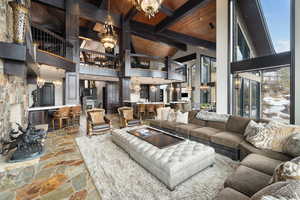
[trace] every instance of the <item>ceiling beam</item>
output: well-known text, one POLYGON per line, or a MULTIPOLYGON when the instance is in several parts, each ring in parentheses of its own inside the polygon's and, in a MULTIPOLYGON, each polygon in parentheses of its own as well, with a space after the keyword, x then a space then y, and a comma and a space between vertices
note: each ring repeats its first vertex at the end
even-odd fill
POLYGON ((187 35, 172 31, 168 30, 158 33, 155 32, 155 26, 153 26, 139 22, 135 21, 130 21, 131 31, 138 32, 146 32, 149 34, 153 35, 157 38, 159 38, 161 37, 182 43, 191 45, 196 46, 200 46, 208 49, 215 50, 216 48, 216 43, 214 42, 209 41, 197 38, 187 35))
POLYGON ((131 20, 138 12, 138 10, 134 7, 132 8, 131 8, 125 16, 125 17, 124 21, 127 22, 131 20))
POLYGON ((132 30, 131 32, 132 34, 142 38, 156 42, 160 42, 176 48, 183 51, 187 51, 187 46, 185 44, 178 42, 174 41, 164 37, 160 37, 152 34, 148 32, 140 31, 136 31, 132 30))
POLYGON ((167 15, 168 16, 172 16, 174 13, 175 12, 171 9, 167 7, 162 4, 159 9, 159 11, 160 11, 167 15))
POLYGON ((177 22, 184 17, 190 14, 196 10, 206 5, 212 0, 189 0, 179 8, 178 9, 174 11, 173 15, 167 17, 158 24, 156 28, 156 32, 161 32, 177 22))
POLYGON ((65 1, 63 0, 33 0, 31 1, 35 2, 46 5, 46 6, 50 6, 58 9, 65 10, 65 1))
MULTIPOLYGON (((88 3, 83 0, 80 0, 79 7, 80 5, 80 18, 86 19, 86 20, 98 23, 100 23, 104 24, 107 20, 108 13, 107 10, 101 9, 98 7, 92 4, 88 3)), ((63 10, 65 10, 65 5, 64 0, 31 0, 34 2, 40 3, 49 6, 63 10)), ((119 28, 120 26, 120 15, 112 13, 110 13, 113 25, 119 28)))

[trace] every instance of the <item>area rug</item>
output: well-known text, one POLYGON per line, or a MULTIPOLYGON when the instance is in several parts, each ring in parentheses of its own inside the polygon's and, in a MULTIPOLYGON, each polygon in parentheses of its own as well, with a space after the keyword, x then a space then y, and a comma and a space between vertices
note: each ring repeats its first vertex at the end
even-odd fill
POLYGON ((111 135, 107 134, 108 135, 96 136, 90 138, 86 136, 75 138, 84 159, 85 163, 96 186, 103 200, 197 200, 212 200, 223 187, 223 184, 226 178, 232 174, 238 165, 239 164, 226 157, 219 155, 216 156, 216 164, 212 167, 200 172, 181 184, 173 191, 168 190, 164 184, 163 184, 157 179, 137 163, 130 158, 128 154, 111 141, 111 135))

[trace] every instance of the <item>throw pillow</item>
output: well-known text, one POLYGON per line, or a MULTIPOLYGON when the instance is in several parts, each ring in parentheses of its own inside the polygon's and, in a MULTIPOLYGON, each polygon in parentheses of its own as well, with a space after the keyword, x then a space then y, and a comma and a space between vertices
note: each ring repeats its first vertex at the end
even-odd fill
POLYGON ((284 153, 286 153, 294 157, 300 156, 300 133, 295 133, 291 135, 290 135, 287 140, 285 144, 284 145, 284 153))
POLYGON ((162 117, 161 115, 162 119, 160 120, 168 120, 169 113, 170 111, 170 107, 166 107, 162 109, 162 117))
POLYGON ((132 120, 133 120, 133 110, 129 109, 127 110, 123 110, 123 115, 125 119, 129 121, 132 120))
POLYGON ((155 117, 156 120, 162 120, 162 112, 164 108, 162 107, 161 107, 157 109, 157 115, 155 117))
POLYGON ((175 109, 171 109, 169 110, 168 119, 167 120, 171 122, 177 121, 176 120, 176 115, 177 113, 173 110, 175 109))
POLYGON ((266 124, 258 123, 254 122, 256 121, 251 120, 247 126, 244 133, 246 140, 254 146, 260 149, 270 149, 271 147, 271 138, 267 128, 266 130, 266 124))
POLYGON ((288 138, 296 132, 299 131, 299 127, 292 125, 287 125, 279 122, 273 121, 271 121, 267 126, 267 130, 268 128, 272 139, 271 150, 278 152, 284 152, 284 145, 285 145, 288 138))
POLYGON ((200 111, 196 116, 197 119, 208 121, 221 122, 227 122, 227 121, 229 117, 229 115, 227 114, 218 114, 214 112, 200 111))
POLYGON ((188 112, 182 113, 180 112, 182 111, 177 111, 176 114, 176 122, 181 123, 188 124, 188 112))
POLYGON ((259 191, 251 197, 251 200, 298 200, 300 196, 300 183, 297 181, 290 181, 288 182, 278 182, 274 184, 268 186, 259 191))
POLYGON ((281 181, 293 180, 297 180, 300 181, 300 157, 296 157, 298 158, 295 158, 290 161, 283 163, 279 164, 275 169, 273 176, 270 182, 273 183, 281 181))

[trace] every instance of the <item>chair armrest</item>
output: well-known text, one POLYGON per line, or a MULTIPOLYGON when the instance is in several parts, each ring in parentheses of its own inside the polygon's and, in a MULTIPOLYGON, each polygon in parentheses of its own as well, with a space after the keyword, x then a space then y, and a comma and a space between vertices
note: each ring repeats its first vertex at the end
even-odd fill
POLYGON ((111 119, 110 119, 105 116, 104 117, 105 122, 111 124, 111 119))

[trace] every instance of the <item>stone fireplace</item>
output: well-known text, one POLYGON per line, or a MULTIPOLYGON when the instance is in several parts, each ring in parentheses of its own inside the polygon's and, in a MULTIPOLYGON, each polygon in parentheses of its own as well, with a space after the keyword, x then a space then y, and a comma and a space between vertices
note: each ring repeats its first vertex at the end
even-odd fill
MULTIPOLYGON (((28 114, 27 112, 28 108, 28 101, 29 97, 27 89, 26 77, 9 76, 4 73, 4 60, 0 59, 0 141, 8 139, 10 129, 14 127, 14 122, 17 122, 24 126, 27 122, 27 118, 28 114)), ((12 29, 13 19, 12 15, 12 11, 8 4, 9 0, 0 0, 0 42, 12 42, 13 33, 12 29)))

